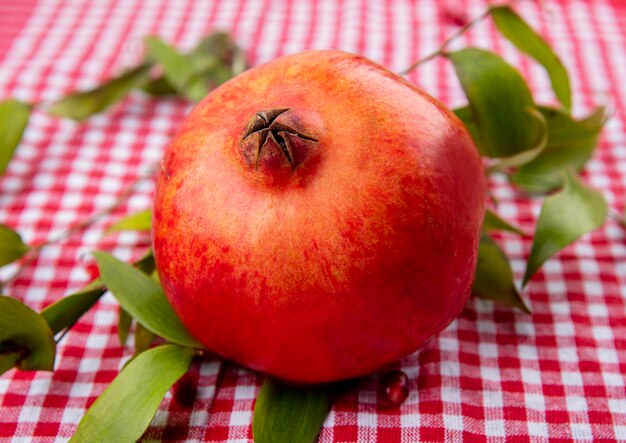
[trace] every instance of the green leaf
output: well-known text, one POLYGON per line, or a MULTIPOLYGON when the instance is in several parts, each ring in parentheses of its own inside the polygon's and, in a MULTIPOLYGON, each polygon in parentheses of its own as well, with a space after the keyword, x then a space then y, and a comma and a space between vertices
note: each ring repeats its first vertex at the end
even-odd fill
POLYGON ((497 231, 507 231, 522 236, 527 234, 519 228, 511 224, 499 216, 491 210, 487 210, 484 217, 482 229, 484 232, 497 231))
POLYGON ((232 62, 233 53, 237 46, 228 33, 220 32, 215 32, 202 39, 199 43, 187 56, 191 64, 196 72, 201 73, 219 64, 225 67, 232 62))
POLYGON ((530 113, 537 119, 537 123, 541 129, 537 135, 539 138, 531 148, 508 157, 502 158, 497 161, 488 168, 487 173, 502 171, 512 168, 519 167, 529 163, 539 156, 545 149, 547 145, 548 136, 547 127, 547 123, 544 117, 537 109, 533 109, 530 113))
POLYGON ((8 350, 0 350, 0 375, 13 368, 18 362, 20 358, 20 352, 15 352, 8 350))
POLYGON ((15 365, 21 370, 53 370, 56 348, 52 332, 43 318, 29 307, 16 299, 6 296, 0 295, 0 374, 15 365))
POLYGON ((445 54, 452 62, 469 102, 471 119, 461 118, 475 128, 474 132, 470 129, 480 153, 493 158, 508 157, 535 147, 540 138, 541 128, 534 113, 535 106, 529 89, 520 73, 498 56, 490 52, 475 47, 445 54))
POLYGON ((236 76, 244 72, 248 67, 245 53, 239 46, 235 45, 234 47, 232 60, 231 65, 231 72, 232 76, 236 76))
POLYGON ((589 116, 580 120, 575 120, 567 113, 557 109, 546 107, 539 107, 539 110, 545 118, 548 130, 548 137, 545 149, 533 160, 521 167, 510 176, 512 181, 532 193, 545 193, 561 186, 563 182, 563 171, 569 167, 580 171, 592 155, 597 145, 599 135, 606 118, 605 108, 601 107, 592 112, 589 116))
POLYGON ((135 326, 134 340, 135 342, 135 356, 136 356, 147 350, 151 345, 157 336, 152 332, 139 323, 137 322, 135 326))
POLYGON ((29 251, 29 247, 23 242, 19 234, 6 225, 0 224, 0 266, 3 266, 17 260, 29 251))
POLYGON ((80 290, 70 295, 63 297, 45 308, 41 312, 41 316, 45 319, 54 335, 71 326, 94 305, 105 292, 100 279, 97 279, 92 282, 80 290))
POLYGON ((247 67, 245 59, 245 55, 229 34, 222 32, 215 32, 203 39, 188 55, 189 60, 196 72, 202 76, 207 84, 212 88, 217 86, 244 71, 247 67))
MULTIPOLYGON (((588 127, 598 128, 602 128, 603 126, 610 117, 609 113, 606 108, 606 106, 597 106, 590 114, 583 118, 577 121, 578 123, 588 127)), ((547 110, 551 110, 553 108, 546 107, 547 110)))
POLYGON ((70 442, 81 443, 135 442, 141 437, 149 425, 166 393, 171 387, 188 369, 194 355, 194 350, 174 345, 163 345, 144 352, 127 365, 87 411, 70 442))
POLYGON ((118 309, 118 338, 122 346, 125 346, 128 336, 129 331, 133 320, 131 315, 120 306, 118 309))
POLYGON ((257 398, 254 410, 252 429, 255 443, 278 442, 297 442, 301 443, 314 442, 319 433, 330 408, 329 394, 325 387, 309 388, 289 386, 284 385, 279 382, 266 377, 257 398))
POLYGON ((168 81, 164 76, 160 76, 141 86, 141 89, 146 93, 150 95, 155 97, 159 97, 171 95, 176 94, 176 90, 168 81))
MULTIPOLYGON (((43 309, 41 313, 42 316, 47 322, 55 335, 65 329, 70 327, 96 303, 105 292, 101 278, 97 278, 78 291, 72 294, 60 299, 43 309)), ((154 268, 154 259, 151 251, 150 251, 133 265, 145 273, 151 273, 154 268)))
POLYGON ((544 137, 544 141, 537 146, 505 158, 502 158, 487 169, 488 174, 495 172, 502 171, 511 168, 522 166, 532 161, 540 155, 544 150, 546 145, 545 141, 546 137, 544 137))
POLYGON ((247 68, 244 53, 235 42, 229 34, 222 32, 215 32, 202 40, 187 56, 192 67, 203 79, 206 84, 211 90, 244 71, 247 68))
POLYGON ((93 252, 100 270, 101 277, 106 286, 117 299, 122 307, 134 318, 149 330, 171 342, 190 347, 201 348, 201 344, 189 333, 175 313, 166 298, 159 283, 142 272, 104 252, 93 252))
POLYGON ((122 218, 108 228, 106 232, 109 233, 125 230, 150 231, 152 223, 152 212, 151 208, 146 210, 140 211, 129 215, 122 218))
POLYGON ((557 98, 567 110, 571 107, 571 90, 569 78, 567 71, 558 57, 547 43, 521 18, 508 6, 500 6, 491 9, 491 14, 498 30, 520 50, 533 58, 544 67, 548 74, 554 91, 557 98))
POLYGON ((482 154, 484 154, 484 148, 478 146, 480 139, 479 129, 477 126, 472 113, 472 110, 469 105, 452 110, 456 115, 462 122, 472 137, 472 138, 477 145, 478 151, 482 154))
POLYGON ((147 37, 146 42, 149 57, 159 63, 163 69, 165 77, 172 86, 179 92, 194 102, 198 102, 208 94, 208 90, 201 76, 197 74, 193 66, 189 62, 185 56, 157 37, 147 37))
POLYGON ((145 63, 120 75, 91 90, 73 93, 54 103, 47 111, 50 114, 61 117, 67 117, 78 121, 82 121, 93 115, 102 111, 125 97, 131 90, 148 81, 150 77, 151 64, 145 63))
POLYGON ((506 256, 499 246, 487 235, 483 233, 479 245, 478 259, 474 283, 472 290, 473 294, 481 298, 514 307, 526 313, 530 313, 529 309, 524 302, 519 293, 513 279, 513 274, 508 260, 506 256))
MULTIPOLYGON (((186 63, 190 65, 197 75, 201 77, 208 89, 212 89, 240 73, 247 68, 243 52, 236 44, 229 34, 222 32, 214 32, 200 41, 198 45, 190 52, 184 55, 186 63)), ((153 96, 171 95, 177 93, 176 88, 162 75, 143 87, 144 91, 153 96)))
POLYGON ((8 99, 0 102, 0 175, 4 174, 11 159, 22 137, 30 116, 31 111, 31 107, 27 104, 14 99, 8 99))
POLYGON ((547 197, 544 201, 540 215, 536 225, 536 230, 523 282, 524 286, 546 260, 587 233, 599 227, 605 222, 608 212, 608 206, 601 193, 586 186, 572 173, 568 171, 563 190, 556 194, 547 197))

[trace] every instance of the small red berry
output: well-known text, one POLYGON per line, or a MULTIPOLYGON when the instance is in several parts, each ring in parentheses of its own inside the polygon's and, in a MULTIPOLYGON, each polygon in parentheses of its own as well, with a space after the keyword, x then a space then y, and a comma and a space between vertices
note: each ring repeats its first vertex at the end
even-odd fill
POLYGON ((408 379, 407 375, 403 372, 399 370, 389 370, 380 377, 378 394, 381 404, 386 407, 398 407, 405 401, 409 394, 408 379))
POLYGON ((186 373, 175 383, 172 390, 173 392, 173 398, 177 404, 183 408, 191 408, 194 404, 197 392, 197 387, 189 373, 186 373))

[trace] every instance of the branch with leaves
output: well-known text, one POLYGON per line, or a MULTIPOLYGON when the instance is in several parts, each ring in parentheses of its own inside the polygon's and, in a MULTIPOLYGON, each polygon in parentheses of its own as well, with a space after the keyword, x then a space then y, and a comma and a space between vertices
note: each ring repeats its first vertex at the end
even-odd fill
MULTIPOLYGON (((146 38, 146 56, 138 65, 90 90, 72 93, 50 104, 27 104, 14 99, 8 99, 0 102, 0 177, 4 174, 26 130, 31 113, 36 110, 45 112, 52 116, 81 122, 96 114, 104 111, 128 96, 135 89, 154 97, 178 96, 197 101, 220 84, 244 71, 247 67, 245 55, 228 34, 217 32, 208 36, 188 53, 183 54, 156 37, 146 38)), ((46 244, 58 242, 88 227, 97 220, 113 211, 134 189, 135 181, 111 207, 80 222, 70 228, 59 237, 36 245, 26 245, 19 234, 9 226, 0 224, 0 267, 26 256, 25 264, 29 264, 46 244)), ((0 283, 0 288, 7 285, 16 275, 7 281, 0 283)))
MULTIPOLYGON (((548 44, 508 6, 490 7, 479 19, 491 16, 497 29, 521 51, 542 65, 549 77, 556 97, 562 106, 556 107, 536 104, 530 90, 521 74, 496 54, 477 48, 466 48, 453 52, 446 51, 448 40, 435 54, 451 60, 469 104, 454 111, 468 129, 481 155, 489 161, 486 174, 503 174, 514 185, 531 194, 540 195, 555 191, 556 193, 544 199, 540 216, 536 224, 532 247, 522 284, 526 285, 545 261, 587 233, 603 225, 609 211, 602 194, 584 185, 577 174, 591 157, 607 117, 604 107, 599 107, 586 117, 578 120, 571 115, 571 87, 566 69, 548 44)), ((478 264, 473 291, 477 296, 507 304, 529 312, 513 280, 512 272, 505 254, 488 232, 501 230, 523 235, 520 230, 511 226, 492 211, 488 211, 480 244, 478 264)), ((407 72, 421 64, 417 63, 410 67, 407 72)))
MULTIPOLYGON (((508 6, 491 7, 444 42, 438 50, 407 68, 404 74, 439 56, 451 61, 469 103, 454 111, 470 132, 481 155, 487 160, 486 174, 501 174, 522 191, 544 197, 521 287, 525 286, 546 261, 587 233, 603 225, 609 211, 602 194, 584 184, 578 175, 592 155, 607 117, 604 107, 599 107, 582 120, 571 116, 571 89, 567 71, 549 45, 508 6), (493 52, 475 48, 447 51, 450 42, 490 16, 498 30, 520 50, 545 68, 560 106, 538 105, 520 72, 493 52)), ((133 321, 135 325, 135 356, 87 412, 71 441, 136 441, 147 428, 165 393, 188 369, 193 357, 208 352, 185 328, 173 312, 154 273, 154 262, 150 253, 131 266, 102 252, 95 253, 101 275, 82 289, 61 299, 37 313, 12 297, 0 296, 0 374, 13 367, 22 370, 52 370, 58 341, 109 290, 120 303, 118 327, 120 341, 124 346, 133 321), (167 343, 149 348, 157 336, 167 343)), ((209 36, 190 52, 184 55, 155 37, 146 39, 146 58, 136 67, 90 91, 73 93, 48 106, 26 104, 9 98, 0 104, 0 175, 4 172, 21 139, 32 110, 39 109, 55 116, 81 121, 104 110, 137 88, 153 96, 174 95, 197 102, 213 88, 246 69, 243 53, 227 34, 217 33, 209 36)), ((255 405, 253 427, 255 441, 314 441, 331 406, 329 394, 336 386, 300 388, 287 386, 267 377, 255 405)), ((492 234, 499 231, 522 236, 528 235, 499 216, 495 210, 486 211, 473 292, 476 296, 505 304, 530 314, 530 309, 521 296, 507 257, 492 234)), ((15 231, 0 224, 0 267, 41 249, 27 246, 15 231)), ((151 212, 146 210, 121 219, 108 230, 150 230, 151 212)))

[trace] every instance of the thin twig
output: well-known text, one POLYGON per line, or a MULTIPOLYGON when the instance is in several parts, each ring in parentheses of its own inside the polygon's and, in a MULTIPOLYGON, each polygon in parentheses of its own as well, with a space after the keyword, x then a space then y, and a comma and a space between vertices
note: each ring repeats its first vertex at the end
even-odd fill
POLYGON ((491 14, 492 9, 490 6, 478 16, 465 24, 443 42, 437 50, 420 59, 398 74, 402 75, 406 75, 424 63, 436 57, 444 54, 446 49, 449 44, 461 36, 470 28, 483 20, 491 14))
POLYGON ((72 225, 68 228, 57 235, 33 246, 31 248, 17 270, 9 277, 4 281, 0 283, 0 287, 6 287, 15 281, 24 270, 28 266, 34 262, 45 247, 63 242, 70 238, 73 234, 83 231, 91 226, 103 217, 109 215, 131 196, 139 183, 152 177, 158 165, 152 165, 146 173, 134 179, 132 183, 120 193, 116 200, 111 205, 93 213, 91 216, 72 225))
POLYGON ((612 209, 610 209, 609 212, 609 217, 613 219, 619 224, 623 227, 626 228, 626 215, 621 215, 612 209))
MULTIPOLYGON (((437 50, 420 59, 404 70, 399 72, 400 75, 406 75, 424 63, 437 57, 445 55, 445 51, 450 44, 452 42, 464 34, 469 29, 489 16, 492 12, 495 6, 491 6, 484 11, 478 16, 465 24, 443 42, 437 50)), ((517 0, 509 0, 511 1, 498 5, 496 7, 510 6, 514 4, 517 0)))

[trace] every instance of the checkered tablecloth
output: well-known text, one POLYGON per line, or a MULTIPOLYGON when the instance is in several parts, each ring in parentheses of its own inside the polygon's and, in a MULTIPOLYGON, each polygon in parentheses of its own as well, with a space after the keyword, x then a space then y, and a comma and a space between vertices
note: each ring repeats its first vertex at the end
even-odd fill
MULTIPOLYGON (((613 220, 550 260, 522 293, 533 311, 532 316, 472 298, 459 319, 419 351, 397 364, 410 378, 410 396, 399 409, 383 409, 377 402, 378 375, 367 376, 336 401, 320 435, 320 442, 532 441, 537 442, 626 441, 626 236, 624 228, 613 220)), ((483 11, 487 3, 479 0, 319 0, 211 0, 0 0, 0 98, 15 97, 28 102, 48 102, 71 90, 91 87, 138 61, 144 35, 156 34, 187 50, 212 29, 231 31, 253 64, 310 48, 336 48, 361 53, 397 72, 430 51, 468 19, 483 11)), ((92 249, 104 249, 125 260, 141 255, 149 244, 149 235, 130 231, 104 237, 104 231, 118 217, 150 206, 153 186, 150 176, 173 132, 191 107, 187 102, 175 99, 153 99, 135 93, 113 109, 79 124, 35 112, 14 159, 0 183, 0 222, 15 227, 30 244, 62 237, 64 230, 113 204, 135 182, 133 194, 108 217, 99 218, 89 227, 47 247, 4 291, 38 310, 89 280, 92 249)), ((604 132, 597 152, 583 178, 604 193, 614 214, 623 213, 626 201, 626 2, 622 0, 521 1, 516 9, 552 43, 572 75, 575 114, 583 115, 599 103, 609 103, 615 111, 604 132)), ((87 408, 106 387, 133 352, 117 342, 117 306, 109 294, 60 341, 55 372, 9 372, 0 377, 0 442, 64 442, 70 437, 87 408)), ((231 364, 208 359, 194 363, 186 381, 198 389, 193 407, 183 407, 168 394, 144 437, 146 441, 251 441, 252 408, 262 377, 231 364)), ((497 51, 523 72, 540 102, 553 102, 548 79, 542 69, 518 53, 485 22, 459 40, 460 45, 476 45, 497 51)), ((463 104, 464 96, 448 62, 435 59, 408 77, 451 106, 463 104)), ((490 184, 502 215, 531 232, 539 210, 539 201, 530 199, 495 177, 490 184)), ((532 239, 503 235, 497 238, 509 255, 518 282, 521 278, 532 239)), ((14 265, 0 270, 0 279, 15 272, 14 265)))

